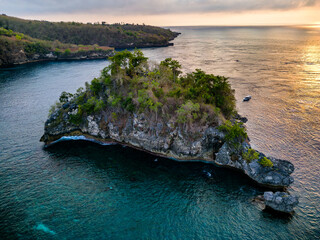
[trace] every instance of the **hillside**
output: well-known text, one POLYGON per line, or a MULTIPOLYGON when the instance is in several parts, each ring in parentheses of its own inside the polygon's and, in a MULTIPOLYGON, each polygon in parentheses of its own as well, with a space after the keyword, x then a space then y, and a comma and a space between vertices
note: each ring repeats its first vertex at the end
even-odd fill
POLYGON ((97 44, 101 46, 108 46, 116 48, 154 47, 168 46, 171 45, 169 41, 174 39, 180 33, 172 32, 171 30, 147 25, 123 24, 93 24, 89 23, 87 24, 72 22, 52 22, 44 21, 28 20, 7 16, 3 14, 0 17, 0 27, 22 33, 30 36, 34 38, 51 41, 57 40, 63 43, 67 43, 89 45, 97 44))
POLYGON ((0 27, 0 67, 4 67, 31 62, 48 60, 71 59, 88 59, 107 58, 115 53, 114 52, 113 48, 95 45, 85 45, 65 44, 58 41, 47 41, 33 38, 27 35, 9 30, 0 27))

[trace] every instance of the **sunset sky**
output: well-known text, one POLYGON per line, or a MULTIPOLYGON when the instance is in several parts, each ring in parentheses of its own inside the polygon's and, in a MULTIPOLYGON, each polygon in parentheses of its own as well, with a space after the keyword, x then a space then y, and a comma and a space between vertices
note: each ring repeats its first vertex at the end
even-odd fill
POLYGON ((320 0, 160 0, 103 0, 68 0, 64 1, 58 0, 0 0, 0 13, 23 18, 56 21, 100 22, 105 21, 108 23, 123 22, 130 23, 142 23, 161 26, 212 25, 285 25, 308 24, 320 24, 320 0))

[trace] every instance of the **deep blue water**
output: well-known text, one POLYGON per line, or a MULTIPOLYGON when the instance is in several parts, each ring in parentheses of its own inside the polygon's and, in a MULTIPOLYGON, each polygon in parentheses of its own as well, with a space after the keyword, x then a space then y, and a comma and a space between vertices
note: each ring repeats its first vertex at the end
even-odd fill
POLYGON ((246 125, 253 147, 270 155, 292 161, 296 168, 294 175, 295 183, 288 189, 292 194, 300 195, 300 203, 293 216, 289 218, 275 215, 262 211, 261 207, 251 202, 252 198, 264 191, 240 173, 199 163, 178 163, 119 146, 100 146, 82 142, 61 144, 47 150, 43 149, 43 143, 39 142, 49 108, 58 98, 62 91, 72 92, 97 75, 109 63, 105 60, 50 62, 25 65, 0 71, 0 239, 319 239, 320 233, 320 79, 320 33, 317 29, 297 28, 281 28, 185 27, 172 29, 183 32, 174 42, 174 47, 143 49, 144 54, 157 63, 167 57, 172 57, 180 61, 185 72, 200 68, 211 73, 228 76, 233 87, 236 91, 237 107, 240 113, 250 119, 246 125), (252 94, 252 101, 245 103, 241 102, 242 97, 252 94))

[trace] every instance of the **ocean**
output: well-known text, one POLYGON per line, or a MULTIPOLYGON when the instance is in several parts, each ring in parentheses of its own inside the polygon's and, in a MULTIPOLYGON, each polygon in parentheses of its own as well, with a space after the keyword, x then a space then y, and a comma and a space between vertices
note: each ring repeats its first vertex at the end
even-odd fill
POLYGON ((320 38, 320 28, 296 27, 170 27, 175 31, 182 32, 173 42, 173 47, 141 49, 151 61, 158 62, 170 56, 180 62, 185 74, 199 68, 213 74, 227 76, 235 91, 238 112, 249 119, 246 125, 252 147, 270 156, 289 160, 295 165, 294 182, 287 191, 300 197, 300 202, 291 218, 264 212, 252 199, 265 191, 241 173, 202 163, 179 163, 120 146, 101 146, 90 143, 69 142, 45 149, 39 140, 42 135, 49 108, 57 100, 62 91, 74 92, 87 81, 91 81, 108 64, 107 60, 47 62, 24 65, 0 70, 0 239, 319 239, 320 232, 320 38), (250 102, 241 102, 246 95, 252 95, 250 102))

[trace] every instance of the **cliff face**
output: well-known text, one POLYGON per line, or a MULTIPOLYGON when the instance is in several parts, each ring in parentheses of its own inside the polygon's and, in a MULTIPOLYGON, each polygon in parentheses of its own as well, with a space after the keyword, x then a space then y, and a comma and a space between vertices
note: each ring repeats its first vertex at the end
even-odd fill
MULTIPOLYGON (((290 175, 294 172, 294 167, 290 162, 269 157, 273 164, 273 167, 263 167, 258 160, 265 156, 261 152, 259 158, 249 163, 245 160, 241 154, 235 154, 232 147, 225 140, 225 134, 216 127, 208 126, 201 126, 193 130, 188 130, 175 126, 174 122, 170 122, 163 121, 159 115, 157 121, 155 115, 151 113, 147 114, 143 114, 125 112, 115 118, 112 113, 115 110, 109 111, 107 109, 99 114, 95 114, 85 117, 80 125, 75 125, 69 121, 77 111, 77 105, 71 105, 67 103, 64 110, 58 110, 51 115, 45 124, 45 132, 41 139, 48 146, 63 140, 74 140, 78 139, 85 140, 90 140, 100 143, 112 143, 114 142, 122 144, 157 155, 183 161, 204 161, 225 167, 239 169, 256 182, 267 187, 280 188, 288 186, 293 183, 293 179, 290 175)), ((243 142, 241 146, 242 152, 250 148, 249 142, 243 142)))
POLYGON ((76 105, 73 105, 61 116, 59 111, 52 114, 45 124, 45 133, 42 139, 47 145, 57 140, 62 136, 81 135, 103 142, 117 142, 155 154, 179 160, 195 160, 214 161, 215 154, 223 143, 223 133, 219 131, 216 127, 211 127, 205 126, 197 128, 196 131, 188 131, 177 126, 172 122, 164 122, 160 116, 157 122, 155 114, 133 113, 125 112, 115 117, 112 111, 105 110, 99 114, 87 116, 79 126, 70 123, 70 116, 77 111, 76 105), (58 119, 63 119, 60 123, 56 124, 58 119))

